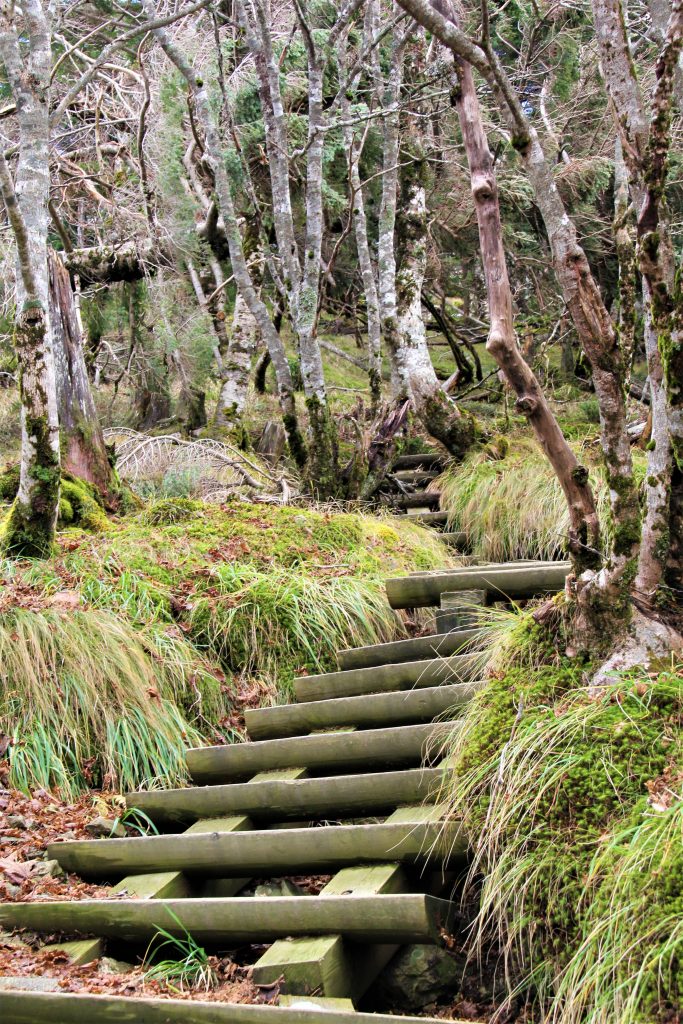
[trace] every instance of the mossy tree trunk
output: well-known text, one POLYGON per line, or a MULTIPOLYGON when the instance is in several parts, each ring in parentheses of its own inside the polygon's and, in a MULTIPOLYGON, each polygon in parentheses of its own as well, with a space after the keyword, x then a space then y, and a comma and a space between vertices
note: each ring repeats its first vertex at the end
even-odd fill
POLYGON ((19 490, 4 530, 3 547, 13 554, 37 557, 47 556, 51 550, 58 513, 60 482, 60 458, 56 387, 49 319, 47 245, 49 184, 49 90, 52 65, 49 20, 39 0, 27 0, 21 10, 4 11, 0 28, 0 56, 16 106, 19 131, 19 151, 14 183, 4 157, 0 155, 0 187, 17 248, 17 312, 15 336, 22 410, 22 440, 19 490))
POLYGON ((379 67, 374 67, 375 89, 386 113, 383 119, 383 173, 378 235, 378 275, 382 331, 390 363, 393 395, 398 404, 408 399, 425 430, 455 455, 462 456, 474 439, 474 426, 471 418, 462 415, 443 390, 431 362, 422 312, 421 294, 426 265, 425 159, 420 139, 413 118, 406 125, 406 154, 401 153, 401 119, 398 107, 403 85, 405 53, 410 33, 394 29, 390 64, 385 80, 379 67), (401 196, 401 212, 398 216, 399 176, 401 196), (398 166, 407 163, 400 176, 398 166))
POLYGON ((50 310, 63 467, 65 471, 94 485, 100 493, 105 504, 114 505, 116 501, 117 483, 95 407, 87 372, 81 327, 77 313, 69 274, 58 255, 51 249, 49 256, 50 310))

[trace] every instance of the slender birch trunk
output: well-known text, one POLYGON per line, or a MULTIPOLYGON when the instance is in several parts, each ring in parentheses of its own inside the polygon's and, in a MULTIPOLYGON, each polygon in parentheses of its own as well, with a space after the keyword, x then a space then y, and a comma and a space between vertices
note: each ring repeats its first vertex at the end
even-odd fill
POLYGON ((490 329, 486 347, 494 357, 517 396, 516 409, 526 416, 560 483, 568 505, 570 522, 569 549, 577 578, 588 568, 595 568, 600 560, 600 528, 594 500, 588 481, 588 471, 580 464, 568 444, 533 372, 522 356, 514 332, 512 297, 506 265, 495 172, 483 124, 471 67, 463 61, 456 60, 457 86, 454 96, 468 161, 479 232, 482 263, 486 279, 490 321, 490 329))
POLYGON ((49 184, 49 91, 52 66, 49 17, 39 0, 25 0, 21 14, 4 9, 0 15, 0 56, 16 103, 19 132, 19 150, 14 183, 4 157, 0 155, 0 187, 17 248, 17 312, 15 337, 22 411, 22 441, 19 491, 4 529, 3 546, 13 554, 40 557, 50 554, 57 520, 60 488, 60 457, 56 384, 50 331, 47 247, 49 184), (19 37, 28 42, 28 52, 25 58, 20 49, 19 37))
MULTIPOLYGON (((185 78, 194 101, 198 119, 204 132, 207 157, 214 176, 217 201, 224 223, 233 273, 237 286, 256 321, 266 344, 275 370, 279 399, 291 454, 300 468, 306 464, 307 454, 299 429, 290 369, 282 341, 253 282, 245 255, 242 237, 234 206, 222 148, 203 79, 196 76, 186 58, 175 45, 165 28, 154 28, 154 34, 168 58, 185 78)), ((153 21, 155 13, 153 0, 143 0, 143 8, 149 21, 153 21)))
MULTIPOLYGON (((349 180, 355 241, 366 306, 368 362, 368 374, 372 402, 376 406, 381 396, 382 382, 381 326, 380 308, 376 274, 372 260, 368 236, 366 209, 360 173, 360 163, 365 135, 355 130, 351 122, 351 101, 345 89, 341 102, 344 144, 347 151, 349 164, 349 180)), ((340 77, 344 77, 347 67, 347 36, 340 39, 339 60, 340 77)), ((364 38, 366 44, 372 39, 374 22, 369 4, 366 19, 364 38)))

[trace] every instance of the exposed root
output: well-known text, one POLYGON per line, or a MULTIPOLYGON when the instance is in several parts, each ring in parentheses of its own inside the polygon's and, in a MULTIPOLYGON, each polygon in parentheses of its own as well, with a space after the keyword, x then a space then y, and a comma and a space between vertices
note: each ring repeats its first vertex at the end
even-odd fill
POLYGON ((663 662, 670 662, 673 655, 683 655, 683 635, 668 625, 646 615, 638 609, 634 607, 628 631, 609 658, 599 667, 591 682, 592 688, 596 689, 612 681, 616 671, 622 671, 637 667, 646 669, 661 668, 663 662))

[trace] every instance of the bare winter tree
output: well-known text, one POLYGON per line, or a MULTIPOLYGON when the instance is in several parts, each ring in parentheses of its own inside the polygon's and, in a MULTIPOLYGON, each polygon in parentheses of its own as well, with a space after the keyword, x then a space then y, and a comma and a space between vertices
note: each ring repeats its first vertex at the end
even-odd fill
MULTIPOLYGON (((681 640, 652 609, 653 592, 642 594, 643 566, 651 560, 652 507, 643 528, 626 427, 623 360, 615 330, 578 239, 576 228, 564 206, 539 139, 491 44, 486 6, 480 43, 472 40, 460 29, 448 0, 399 0, 400 5, 448 46, 458 59, 477 68, 490 86, 511 131, 511 140, 525 167, 548 234, 556 274, 579 337, 590 362, 600 410, 603 449, 609 484, 614 539, 604 561, 596 546, 597 531, 589 492, 581 488, 583 527, 572 546, 576 573, 573 588, 579 611, 576 621, 576 645, 593 650, 619 648, 612 661, 646 661, 650 653, 665 651, 681 640)), ((651 133, 639 164, 630 157, 632 178, 651 188, 639 217, 640 262, 645 284, 664 300, 653 315, 653 324, 659 323, 657 350, 665 349, 664 360, 675 367, 679 383, 678 348, 669 346, 681 317, 673 291, 665 275, 664 246, 656 251, 667 147, 667 131, 673 81, 681 45, 680 2, 676 1, 658 64, 651 133)), ((620 121, 623 147, 635 146, 637 127, 643 120, 633 99, 635 77, 628 72, 623 13, 619 4, 595 4, 596 29, 604 37, 614 74, 610 93, 620 121), (619 38, 606 27, 621 24, 619 38)), ((676 564, 680 583, 677 491, 679 478, 675 469, 668 480, 674 524, 661 522, 661 500, 651 498, 660 516, 660 577, 664 562, 676 564)), ((681 384, 669 384, 667 401, 675 413, 665 448, 672 446, 681 384)), ((567 469, 576 484, 584 483, 585 470, 553 464, 566 492, 567 469)), ((477 166, 476 149, 472 135, 467 145, 471 171, 477 166)), ((484 210, 475 190, 480 228, 484 210)), ((676 618, 680 600, 674 594, 671 610, 676 618)), ((547 444, 549 422, 541 430, 547 444)), ((573 518, 579 512, 569 499, 573 518)), ((656 356, 649 356, 656 375, 656 356)), ((610 86, 608 67, 603 68, 610 86)), ((483 247, 489 261, 492 253, 483 247)))

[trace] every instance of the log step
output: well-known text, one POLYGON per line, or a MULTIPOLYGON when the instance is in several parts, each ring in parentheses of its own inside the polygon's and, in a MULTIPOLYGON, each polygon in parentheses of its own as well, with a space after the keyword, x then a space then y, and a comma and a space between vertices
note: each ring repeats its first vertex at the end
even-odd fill
POLYGON ((478 635, 478 629, 464 629, 456 632, 450 632, 344 650, 337 652, 337 660, 341 671, 414 661, 448 657, 456 653, 478 635))
POLYGON ((415 508, 430 508, 434 509, 438 508, 441 495, 437 492, 420 491, 415 493, 399 495, 385 495, 382 499, 383 503, 391 507, 406 509, 415 508))
POLYGON ((349 732, 342 731, 289 738, 231 744, 223 746, 190 749, 187 753, 187 764, 193 781, 200 783, 222 783, 247 777, 263 770, 291 767, 304 767, 310 769, 333 769, 340 773, 351 772, 355 769, 373 766, 417 766, 424 756, 436 757, 446 738, 458 724, 452 722, 438 725, 413 725, 400 727, 349 732))
POLYGON ((405 484, 419 485, 428 483, 439 476, 439 470, 406 469, 392 472, 395 479, 405 484))
POLYGON ((326 873, 349 866, 394 861, 407 864, 424 864, 427 860, 442 863, 451 856, 464 854, 467 845, 457 837, 458 827, 438 821, 419 822, 419 807, 404 823, 358 824, 235 832, 208 831, 200 833, 97 840, 80 840, 51 844, 48 851, 64 870, 91 879, 115 879, 132 872, 182 871, 185 875, 206 878, 267 877, 308 872, 326 873))
POLYGON ((480 671, 482 663, 482 655, 456 655, 442 659, 429 658, 403 663, 388 664, 301 677, 294 681, 294 690, 298 701, 318 701, 330 698, 346 697, 416 688, 432 687, 440 684, 468 681, 476 677, 480 671))
POLYGON ((111 899, 0 904, 0 927, 23 928, 44 933, 95 934, 102 937, 137 943, 149 942, 160 927, 177 937, 185 937, 187 930, 198 943, 225 948, 253 942, 268 942, 294 935, 337 935, 361 943, 439 943, 452 918, 455 908, 453 904, 424 894, 391 894, 370 896, 236 897, 207 899, 143 900, 111 899))
POLYGON ((425 526, 433 526, 446 525, 448 520, 448 513, 444 511, 414 511, 408 510, 408 515, 411 520, 425 526))
POLYGON ((413 469, 419 467, 443 469, 446 461, 444 456, 437 452, 428 452, 426 453, 405 454, 398 457, 393 464, 393 470, 400 470, 413 469))
POLYGON ((501 599, 530 597, 536 594, 562 590, 571 567, 568 562, 555 562, 544 565, 531 565, 515 566, 513 562, 507 568, 471 567, 465 570, 408 576, 388 580, 386 586, 389 602, 392 608, 412 608, 439 605, 441 593, 475 589, 483 590, 501 599))
POLYGON ((156 824, 188 824, 194 821, 222 815, 242 813, 256 821, 313 820, 320 818, 338 818, 374 815, 393 809, 401 803, 422 803, 434 800, 440 786, 442 775, 441 769, 412 769, 354 775, 252 782, 133 793, 126 798, 127 807, 140 809, 156 824))
POLYGON ((450 1024, 443 1020, 368 1013, 355 1013, 325 1007, 324 1011, 305 998, 286 1007, 263 1005, 234 1004, 178 999, 162 999, 67 993, 46 993, 18 991, 2 991, 1 1002, 3 1024, 132 1024, 256 1024, 322 1024, 392 1024, 450 1024))
POLYGON ((251 740, 259 740, 300 735, 327 728, 354 725, 363 728, 393 724, 407 724, 429 722, 470 700, 474 684, 453 684, 351 697, 347 697, 247 710, 244 717, 251 740))

